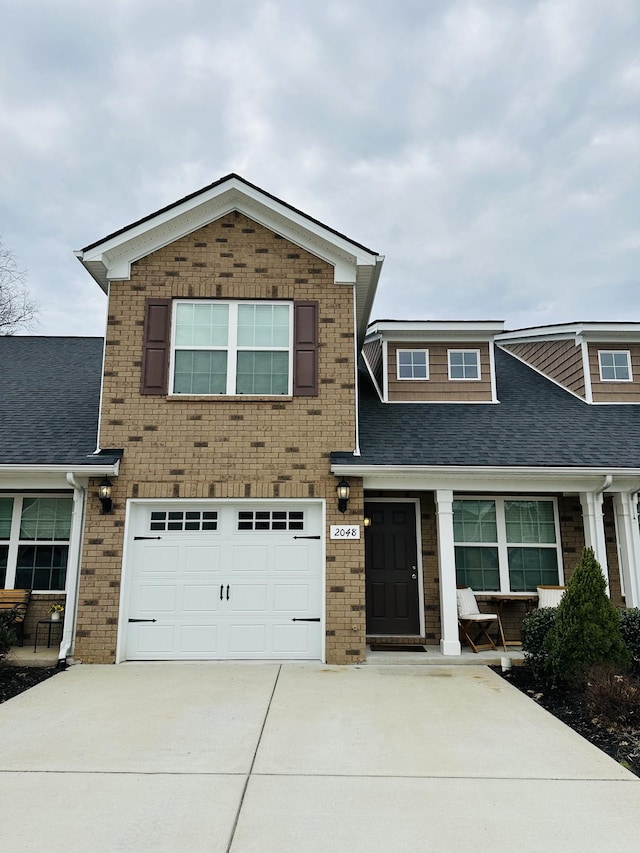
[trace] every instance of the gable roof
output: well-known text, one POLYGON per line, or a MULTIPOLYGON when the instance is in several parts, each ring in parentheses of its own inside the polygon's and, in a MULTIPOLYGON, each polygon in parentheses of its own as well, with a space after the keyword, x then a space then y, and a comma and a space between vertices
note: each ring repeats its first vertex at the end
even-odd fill
POLYGON ((634 405, 591 406, 567 392, 506 352, 496 348, 495 359, 499 403, 428 403, 386 404, 381 402, 366 371, 362 369, 360 375, 360 457, 347 453, 331 453, 332 465, 377 466, 436 466, 564 468, 640 469, 640 409, 634 405))
POLYGON ((360 343, 364 337, 383 262, 383 257, 247 181, 234 172, 201 189, 86 246, 75 254, 96 281, 107 292, 109 280, 129 280, 132 263, 235 210, 331 264, 334 268, 334 279, 337 284, 347 284, 355 287, 357 327, 360 343))
POLYGON ((95 455, 97 436, 103 344, 102 338, 76 337, 0 336, 0 466, 28 465, 33 466, 58 465, 73 468, 114 464, 120 456, 116 453, 95 455))

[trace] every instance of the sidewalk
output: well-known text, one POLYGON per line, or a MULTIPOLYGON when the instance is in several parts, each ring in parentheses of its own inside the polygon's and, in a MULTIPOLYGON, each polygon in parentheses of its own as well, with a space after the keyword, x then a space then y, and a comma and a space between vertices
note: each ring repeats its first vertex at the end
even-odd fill
POLYGON ((74 666, 0 707, 0 808, 7 851, 183 851, 261 851, 386 851, 466 851, 475 846, 493 852, 571 851, 616 853, 631 850, 640 831, 640 781, 485 667, 390 666, 332 667, 315 664, 178 664, 74 666))

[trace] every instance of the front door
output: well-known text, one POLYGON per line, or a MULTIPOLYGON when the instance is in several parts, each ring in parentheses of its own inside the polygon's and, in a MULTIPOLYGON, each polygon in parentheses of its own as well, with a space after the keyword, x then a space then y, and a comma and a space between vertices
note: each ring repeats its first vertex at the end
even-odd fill
POLYGON ((373 502, 365 504, 365 516, 371 519, 371 525, 365 529, 365 558, 367 633, 373 635, 419 635, 420 627, 418 597, 419 593, 416 531, 416 505, 412 503, 384 503, 373 502))

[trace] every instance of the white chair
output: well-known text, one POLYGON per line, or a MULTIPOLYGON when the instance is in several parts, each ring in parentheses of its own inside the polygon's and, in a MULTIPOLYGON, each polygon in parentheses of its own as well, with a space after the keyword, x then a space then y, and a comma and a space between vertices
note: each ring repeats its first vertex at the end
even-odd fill
POLYGON ((537 586, 538 600, 538 608, 557 608, 565 591, 565 586, 537 586))
POLYGON ((480 650, 487 649, 497 650, 497 646, 487 630, 493 622, 497 623, 499 634, 502 635, 502 628, 498 614, 480 612, 473 589, 467 587, 457 589, 457 599, 458 619, 461 636, 466 644, 470 646, 475 654, 480 650), (487 641, 484 643, 477 642, 483 638, 487 641))

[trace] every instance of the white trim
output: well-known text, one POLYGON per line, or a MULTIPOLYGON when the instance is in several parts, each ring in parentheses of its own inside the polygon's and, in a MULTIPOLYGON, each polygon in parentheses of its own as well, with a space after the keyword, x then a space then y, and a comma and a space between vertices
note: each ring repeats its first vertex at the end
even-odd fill
MULTIPOLYGON (((408 381, 412 382, 419 381, 427 381, 430 379, 429 358, 429 349, 427 348, 413 349, 397 347, 395 351, 396 359, 396 379, 399 381, 408 381), (418 377, 414 376, 404 377, 400 376, 400 362, 398 357, 400 352, 404 353, 419 354, 425 354, 425 365, 426 375, 423 377, 418 377)), ((412 360, 411 369, 415 366, 412 360)))
MULTIPOLYGON (((419 626, 420 636, 424 636, 426 629, 426 619, 424 607, 424 572, 422 556, 422 538, 420 504, 420 498, 406 498, 394 497, 388 498, 382 497, 368 498, 364 494, 364 504, 381 503, 385 504, 394 503, 403 503, 414 504, 415 514, 415 528, 417 561, 418 585, 418 598, 419 626)), ((366 561, 365 563, 365 598, 366 596, 366 561)))
POLYGON ((489 344, 490 377, 492 401, 494 403, 499 402, 497 392, 497 384, 495 360, 495 344, 492 340, 489 344))
POLYGON ((77 482, 71 473, 67 478, 69 484, 73 486, 73 510, 66 579, 66 594, 63 633, 59 649, 59 659, 64 660, 72 653, 75 643, 75 638, 80 581, 80 567, 85 528, 85 510, 87 498, 87 489, 77 482))
MULTIPOLYGON (((363 349, 362 355, 364 362, 371 380, 376 390, 381 401, 383 401, 383 396, 381 388, 378 384, 372 368, 368 358, 366 354, 363 349)), ((357 407, 358 396, 356 393, 356 405, 357 407)), ((383 369, 384 372, 384 366, 383 369)))
MULTIPOLYGON (((354 394, 353 398, 354 412, 354 457, 360 457, 360 448, 359 439, 360 435, 359 422, 359 379, 358 358, 359 352, 357 322, 356 317, 357 306, 356 301, 356 290, 354 287, 353 294, 353 325, 354 339, 353 344, 354 366, 354 394)), ((366 365, 366 359, 363 352, 363 357, 366 365)))
MULTIPOLYGON (((631 359, 631 354, 630 350, 603 350, 597 349, 600 381, 604 383, 628 383, 633 382, 632 366, 631 359), (628 379, 620 379, 616 378, 612 379, 605 379, 602 374, 602 355, 614 355, 622 352, 626 356, 628 375, 628 379)), ((615 363, 613 366, 615 371, 615 363)))
POLYGON ((367 336, 381 334, 390 341, 415 340, 419 339, 428 340, 436 337, 443 339, 456 341, 485 339, 490 340, 503 331, 505 321, 396 321, 390 320, 374 322, 368 326, 367 336))
MULTIPOLYGON (((448 348, 447 351, 448 375, 448 379, 453 382, 481 381, 481 368, 480 349, 464 349, 448 348), (477 356, 476 366, 478 375, 474 377, 462 376, 464 377, 453 377, 451 374, 452 363, 451 365, 451 355, 452 353, 462 354, 473 353, 477 356)), ((465 369, 464 360, 463 361, 463 370, 465 369)))
POLYGON ((588 344, 585 339, 580 339, 581 352, 585 387, 585 399, 588 404, 593 404, 593 392, 589 358, 589 349, 588 344))
MULTIPOLYGON (((594 490, 580 492, 579 496, 582 509, 585 544, 586 548, 592 548, 595 558, 600 565, 606 584, 606 593, 610 596, 609 583, 609 575, 603 513, 604 505, 604 491, 602 487, 594 490)), ((606 491, 610 491, 608 485, 606 491)))
POLYGON ((437 536, 439 588, 440 592, 440 615, 441 635, 440 646, 443 656, 460 656, 462 651, 459 636, 456 587, 455 548, 453 526, 453 491, 449 489, 440 489, 435 492, 437 536))
POLYGON ((382 344, 382 353, 383 375, 383 402, 389 402, 389 388, 388 365, 388 343, 386 339, 383 339, 382 344))
POLYGON ((591 342, 609 342, 613 340, 632 341, 640 341, 640 323, 635 322, 629 323, 623 322, 617 323, 581 322, 579 323, 561 324, 527 328, 505 332, 496 338, 499 343, 512 341, 525 342, 533 342, 543 340, 569 339, 575 337, 583 336, 591 342))
POLYGON ((125 662, 126 626, 126 615, 129 611, 129 595, 130 591, 129 550, 132 543, 131 526, 135 507, 142 505, 207 505, 211 506, 232 505, 254 506, 259 505, 287 505, 299 507, 303 505, 312 505, 320 507, 320 535, 321 611, 320 615, 321 661, 326 663, 326 614, 327 610, 326 593, 326 528, 326 500, 315 498, 311 499, 279 498, 163 498, 128 498, 125 507, 125 522, 123 538, 123 549, 119 604, 119 613, 115 663, 125 662))

